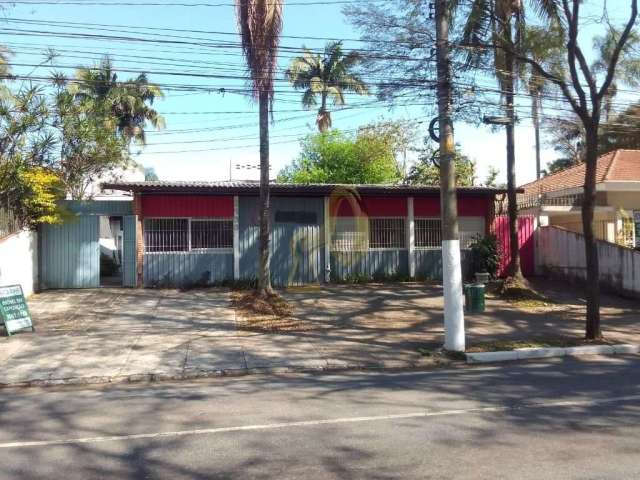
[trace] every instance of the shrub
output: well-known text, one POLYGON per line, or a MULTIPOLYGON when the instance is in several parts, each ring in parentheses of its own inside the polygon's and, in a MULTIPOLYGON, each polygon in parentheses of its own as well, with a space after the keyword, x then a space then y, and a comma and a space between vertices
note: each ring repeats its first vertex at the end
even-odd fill
POLYGON ((495 278, 500 261, 500 253, 498 247, 498 241, 496 235, 488 235, 482 238, 478 237, 470 246, 471 254, 472 273, 489 273, 492 278, 495 278))

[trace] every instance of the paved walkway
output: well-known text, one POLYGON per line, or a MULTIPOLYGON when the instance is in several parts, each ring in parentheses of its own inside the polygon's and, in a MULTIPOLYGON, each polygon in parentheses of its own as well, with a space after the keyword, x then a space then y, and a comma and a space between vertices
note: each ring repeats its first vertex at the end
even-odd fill
MULTIPOLYGON (((383 368, 427 366, 443 360, 420 356, 418 346, 439 347, 442 343, 442 301, 440 287, 416 284, 311 287, 284 292, 285 297, 293 304, 295 315, 310 328, 291 334, 255 333, 238 328, 236 314, 230 304, 228 291, 223 289, 196 290, 185 292, 170 290, 105 289, 49 291, 33 296, 29 304, 37 331, 0 339, 0 385, 58 383, 97 383, 151 379, 176 379, 225 374, 229 375, 264 371, 319 370, 349 368, 383 368)), ((486 314, 467 316, 468 344, 495 339, 525 339, 534 336, 580 335, 584 324, 584 306, 575 292, 560 305, 536 311, 523 311, 498 300, 488 300, 486 314)), ((637 303, 604 296, 603 323, 605 334, 623 343, 640 343, 640 321, 637 303)), ((552 291, 560 291, 557 287, 547 284, 552 291)))

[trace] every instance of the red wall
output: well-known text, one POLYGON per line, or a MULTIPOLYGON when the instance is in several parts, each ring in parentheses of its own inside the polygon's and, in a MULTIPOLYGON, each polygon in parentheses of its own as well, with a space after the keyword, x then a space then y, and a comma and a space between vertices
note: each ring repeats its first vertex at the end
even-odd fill
POLYGON ((362 197, 358 199, 354 197, 343 197, 335 198, 331 197, 331 216, 346 217, 363 215, 377 217, 403 217, 407 216, 407 199, 402 197, 362 197))
MULTIPOLYGON (((490 213, 490 207, 493 200, 491 197, 484 197, 458 196, 457 202, 458 204, 458 216, 481 216, 487 218, 490 213)), ((414 197, 414 217, 436 217, 440 215, 440 201, 439 197, 414 197)))
POLYGON ((141 195, 141 212, 143 217, 190 217, 213 218, 232 218, 234 209, 232 196, 183 195, 141 195))

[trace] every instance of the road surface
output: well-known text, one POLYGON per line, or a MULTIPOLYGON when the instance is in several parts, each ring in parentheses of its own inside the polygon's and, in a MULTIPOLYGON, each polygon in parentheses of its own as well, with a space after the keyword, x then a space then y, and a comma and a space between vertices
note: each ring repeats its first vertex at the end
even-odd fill
POLYGON ((0 391, 0 478, 5 479, 244 479, 497 479, 640 479, 640 357, 569 359, 545 362, 423 372, 241 377, 188 383, 0 391))

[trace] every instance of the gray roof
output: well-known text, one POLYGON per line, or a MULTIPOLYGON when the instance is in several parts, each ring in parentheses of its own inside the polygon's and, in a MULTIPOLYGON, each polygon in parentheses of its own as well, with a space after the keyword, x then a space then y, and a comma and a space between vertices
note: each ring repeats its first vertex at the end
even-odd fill
MULTIPOLYGON (((118 182, 101 184, 103 189, 119 190, 143 193, 180 193, 257 195, 259 191, 259 183, 249 181, 221 181, 215 182, 193 181, 143 181, 139 182, 118 182)), ((387 196, 418 195, 440 195, 440 186, 393 185, 379 184, 309 184, 271 183, 270 192, 275 195, 285 195, 318 196, 330 194, 338 190, 349 190, 364 194, 387 196)), ((505 192, 505 190, 487 187, 458 187, 459 194, 491 196, 505 192)))

